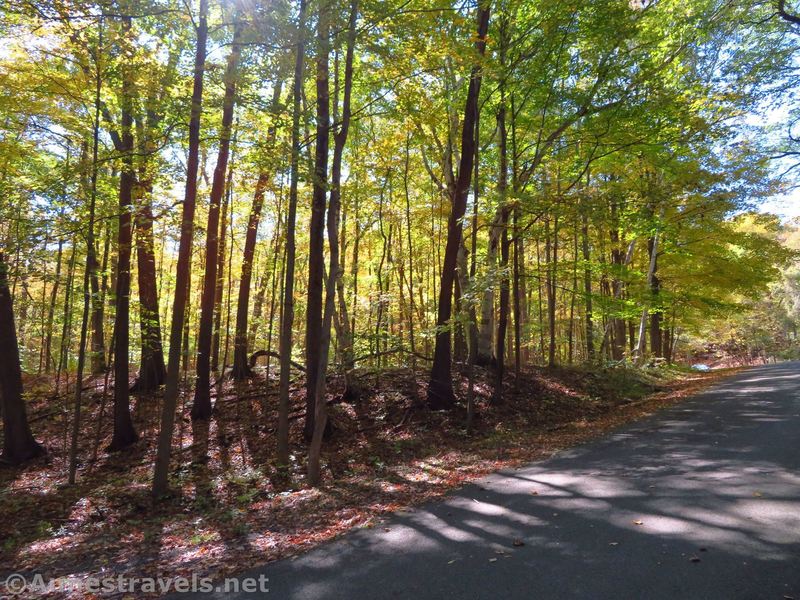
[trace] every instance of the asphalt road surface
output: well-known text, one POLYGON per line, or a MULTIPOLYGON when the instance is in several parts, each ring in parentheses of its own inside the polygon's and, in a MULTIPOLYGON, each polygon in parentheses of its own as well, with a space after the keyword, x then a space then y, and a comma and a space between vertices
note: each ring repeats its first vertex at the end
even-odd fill
POLYGON ((800 599, 800 362, 753 368, 727 380, 695 398, 608 434, 602 439, 565 451, 550 459, 513 470, 499 472, 448 496, 446 500, 394 515, 372 529, 360 529, 292 560, 283 560, 243 573, 239 578, 267 576, 269 593, 213 593, 196 595, 203 598, 358 599, 599 599, 800 599))

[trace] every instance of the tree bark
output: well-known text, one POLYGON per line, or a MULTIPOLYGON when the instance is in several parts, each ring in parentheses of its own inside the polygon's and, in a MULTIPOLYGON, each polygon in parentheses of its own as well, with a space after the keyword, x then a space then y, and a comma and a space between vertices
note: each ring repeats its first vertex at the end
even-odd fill
POLYGON ((309 230, 308 288, 306 312, 306 414, 304 428, 304 436, 307 441, 311 441, 314 431, 315 412, 315 397, 318 371, 321 361, 322 327, 322 301, 324 266, 324 232, 326 207, 330 119, 329 94, 330 6, 327 0, 321 0, 317 24, 316 91, 316 144, 314 164, 311 215, 309 230))
POLYGON ((585 330, 587 353, 587 357, 590 362, 593 362, 595 358, 594 335, 592 296, 592 278, 590 258, 588 211, 588 203, 584 201, 581 207, 581 248, 583 263, 583 270, 585 305, 585 330))
MULTIPOLYGON (((112 451, 121 450, 134 443, 138 438, 131 418, 129 402, 129 337, 130 279, 132 236, 132 195, 135 179, 132 154, 134 149, 132 107, 133 97, 132 67, 128 64, 122 67, 121 113, 121 135, 122 169, 120 175, 117 278, 115 300, 114 373, 114 414, 112 439, 108 449, 112 451)), ((132 18, 126 15, 123 19, 123 31, 129 31, 132 24, 132 18)))
MULTIPOLYGON (((258 229, 264 201, 265 189, 269 181, 269 175, 267 171, 262 171, 258 179, 248 220, 248 225, 243 253, 241 274, 239 286, 235 333, 233 368, 232 377, 237 380, 244 379, 252 374, 248 361, 248 325, 251 276, 258 229)), ((273 115, 278 112, 282 83, 279 79, 274 87, 271 109, 273 115)), ((276 133, 276 124, 274 119, 267 134, 267 143, 271 145, 274 141, 276 133)))
POLYGON ((137 277, 140 305, 141 355, 139 374, 132 390, 141 393, 153 392, 163 383, 166 372, 162 343, 154 245, 152 203, 151 205, 152 184, 141 182, 140 187, 141 195, 135 219, 137 266, 137 277))
POLYGON ((64 240, 59 238, 53 286, 51 290, 47 317, 46 334, 44 348, 44 369, 45 373, 50 373, 52 361, 51 353, 53 330, 55 311, 61 276, 63 257, 63 248, 64 240))
MULTIPOLYGON (((612 280, 612 291, 613 297, 616 301, 620 301, 622 297, 624 284, 621 279, 621 271, 624 265, 623 253, 620 244, 621 242, 619 233, 618 210, 617 200, 611 199, 611 213, 610 236, 612 245, 611 256, 613 268, 617 269, 612 280)), ((625 320, 618 315, 612 316, 612 360, 619 361, 623 359, 625 351, 625 320)), ((618 307, 614 310, 619 311, 618 307)))
POLYGON ((334 137, 334 151, 331 178, 331 193, 326 225, 329 248, 329 261, 322 329, 320 360, 314 396, 315 406, 315 426, 309 451, 308 473, 310 485, 318 485, 321 479, 320 462, 321 447, 327 419, 325 396, 325 376, 327 368, 330 345, 332 318, 335 310, 336 282, 340 276, 339 239, 339 225, 341 206, 341 170, 343 153, 349 130, 351 112, 350 107, 353 73, 353 65, 354 49, 358 11, 358 0, 351 0, 351 4, 348 27, 344 88, 341 124, 334 137))
POLYGON ((208 0, 200 0, 197 33, 197 40, 194 64, 194 76, 189 129, 189 149, 187 165, 187 180, 182 213, 180 236, 170 337, 169 358, 154 472, 153 489, 153 497, 160 498, 167 492, 169 467, 173 430, 177 403, 182 336, 187 302, 194 215, 196 200, 200 137, 200 121, 202 110, 203 80, 205 68, 206 44, 208 29, 207 20, 208 0))
POLYGON ((651 305, 649 330, 650 338, 650 347, 654 356, 659 358, 664 356, 662 334, 662 325, 663 315, 661 309, 658 304, 660 292, 660 281, 657 275, 657 247, 656 238, 654 237, 648 241, 648 251, 652 261, 654 263, 650 279, 651 305), (653 255, 654 251, 656 254, 655 258, 653 255))
POLYGON ((8 276, 4 253, 0 249, 0 399, 2 411, 4 437, 2 461, 12 464, 18 464, 43 454, 44 450, 33 437, 27 418, 25 405, 22 395, 22 382, 19 350, 14 319, 13 302, 8 284, 8 276))
MULTIPOLYGON (((451 346, 450 321, 452 310, 453 286, 456 274, 458 249, 461 244, 462 232, 462 222, 466 209, 467 197, 471 181, 474 157, 475 133, 475 126, 479 109, 478 100, 481 81, 481 65, 476 63, 472 68, 465 107, 461 141, 461 152, 458 176, 451 195, 452 203, 448 224, 446 244, 440 284, 437 315, 437 328, 434 357, 427 394, 428 405, 433 409, 444 409, 452 407, 455 401, 451 375, 451 346)), ((484 56, 490 13, 490 7, 488 1, 479 5, 476 49, 480 55, 484 56)))
POLYGON ((232 48, 228 58, 225 76, 225 89, 218 155, 212 181, 207 224, 206 255, 196 358, 196 383, 194 401, 191 412, 191 418, 204 420, 210 418, 212 411, 210 392, 210 361, 214 318, 215 296, 217 285, 217 267, 219 243, 219 226, 220 206, 223 198, 229 153, 236 91, 238 65, 241 52, 240 40, 242 29, 242 22, 238 20, 234 26, 232 48))
MULTIPOLYGON (((510 304, 510 286, 508 269, 510 253, 509 224, 509 217, 511 209, 508 203, 507 193, 508 183, 508 139, 506 123, 505 86, 504 79, 500 85, 500 105, 497 116, 497 122, 499 141, 499 162, 498 183, 497 187, 501 214, 500 225, 501 229, 500 250, 500 300, 495 357, 495 380, 492 400, 493 404, 499 404, 503 401, 502 390, 503 379, 505 372, 505 357, 507 328, 510 304)), ((505 63, 505 44, 504 40, 505 20, 501 28, 501 64, 505 63)))
POLYGON ((289 464, 289 393, 292 345, 292 332, 294 316, 294 288, 296 249, 295 228, 297 207, 300 151, 300 124, 304 71, 306 15, 306 0, 299 0, 298 20, 296 38, 292 109, 290 184, 286 226, 286 252, 282 316, 279 346, 280 360, 280 380, 277 443, 277 462, 280 468, 287 468, 289 464))
MULTIPOLYGON (((214 307, 214 318, 212 338, 211 361, 210 367, 212 372, 217 373, 219 370, 220 347, 222 312, 222 302, 224 290, 225 270, 228 221, 228 213, 231 201, 233 180, 233 162, 231 159, 228 166, 228 171, 221 210, 219 242, 217 257, 217 266, 214 307)), ((222 371, 225 367, 225 357, 223 356, 222 371)), ((230 284, 230 272, 228 278, 230 284)), ((227 351, 227 343, 224 351, 227 351)), ((229 296, 228 305, 230 300, 229 296)))
MULTIPOLYGON (((87 230, 87 264, 84 270, 83 287, 84 303, 83 307, 76 379, 76 385, 74 401, 74 413, 70 440, 68 478, 68 484, 74 484, 76 479, 78 439, 80 424, 82 381, 86 355, 86 345, 90 306, 92 299, 90 292, 90 279, 93 266, 89 258, 94 252, 94 226, 97 188, 99 133, 100 103, 102 82, 99 61, 95 59, 95 86, 93 132, 93 142, 87 230)), ((65 301, 65 315, 64 334, 68 333, 70 328, 67 324, 67 318, 70 312, 69 306, 76 254, 75 238, 73 238, 73 247, 65 301)), ((104 18, 98 20, 98 38, 97 49, 98 55, 103 42, 104 18)), ((67 347, 62 336, 62 348, 65 370, 68 366, 67 347)), ((59 373, 62 368, 59 362, 59 373)))

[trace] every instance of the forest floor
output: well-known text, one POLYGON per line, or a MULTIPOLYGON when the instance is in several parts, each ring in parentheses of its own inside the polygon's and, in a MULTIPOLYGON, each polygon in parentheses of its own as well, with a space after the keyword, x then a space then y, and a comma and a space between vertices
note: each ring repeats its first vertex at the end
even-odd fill
MULTIPOLYGON (((504 404, 491 407, 491 372, 475 368, 476 417, 471 435, 465 429, 466 410, 462 405, 447 414, 424 409, 425 375, 407 370, 360 371, 357 378, 362 391, 359 402, 341 401, 342 381, 331 381, 329 398, 333 432, 323 449, 324 485, 314 490, 305 484, 305 445, 294 444, 291 472, 279 473, 274 463, 277 393, 261 376, 242 386, 225 382, 211 423, 191 422, 187 398, 176 425, 172 471, 173 497, 154 506, 149 496, 160 402, 158 395, 137 397, 133 417, 141 440, 123 453, 108 454, 103 450, 110 438, 111 395, 100 378, 86 391, 77 485, 67 486, 67 410, 71 397, 53 397, 45 378, 26 378, 30 415, 35 436, 47 447, 48 455, 21 468, 0 467, 0 581, 10 573, 41 574, 44 578, 129 577, 218 577, 304 551, 355 527, 371 527, 381 514, 438 497, 489 472, 540 459, 697 393, 732 370, 695 373, 665 368, 642 370, 619 368, 596 371, 575 368, 529 369, 515 386, 512 378, 506 383, 504 404)), ((292 440, 301 439, 303 396, 301 380, 295 382, 292 440)), ((466 396, 466 378, 457 381, 461 398, 466 396)))

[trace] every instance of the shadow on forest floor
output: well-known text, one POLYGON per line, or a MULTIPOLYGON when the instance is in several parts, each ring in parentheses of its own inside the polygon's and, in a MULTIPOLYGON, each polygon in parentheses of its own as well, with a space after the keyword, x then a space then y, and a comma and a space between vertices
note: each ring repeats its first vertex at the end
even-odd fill
MULTIPOLYGON (((226 382, 210 423, 191 423, 187 398, 176 424, 171 479, 175 494, 171 500, 154 507, 148 495, 161 399, 157 395, 137 397, 133 419, 142 439, 124 453, 106 454, 103 450, 110 436, 111 394, 86 394, 77 486, 66 486, 65 422, 60 411, 45 417, 56 401, 39 397, 31 403, 34 433, 49 448, 48 456, 19 469, 0 468, 0 578, 11 572, 40 573, 47 577, 106 575, 148 576, 198 574, 211 577, 296 553, 358 525, 366 525, 376 515, 434 497, 490 471, 545 456, 664 405, 668 405, 715 380, 718 372, 677 380, 674 373, 655 372, 649 376, 623 370, 597 373, 576 369, 526 371, 517 387, 525 393, 514 394, 514 383, 507 384, 507 403, 489 408, 491 373, 480 370, 476 379, 477 420, 471 437, 463 429, 465 413, 461 406, 450 413, 429 413, 420 404, 425 382, 406 370, 358 373, 363 393, 358 403, 340 402, 342 381, 332 380, 329 396, 334 432, 324 448, 325 484, 320 490, 310 489, 304 483, 305 446, 297 442, 292 446, 293 467, 288 476, 277 473, 273 460, 277 397, 261 376, 242 386, 226 382), (657 391, 650 401, 633 402, 657 391)), ((301 440, 303 392, 299 381, 293 395, 292 440, 301 440)))

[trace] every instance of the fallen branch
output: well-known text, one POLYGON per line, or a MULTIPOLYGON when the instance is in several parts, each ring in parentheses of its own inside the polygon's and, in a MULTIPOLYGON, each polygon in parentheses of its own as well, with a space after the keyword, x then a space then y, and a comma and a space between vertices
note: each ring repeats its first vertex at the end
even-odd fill
POLYGON ((369 359, 377 358, 388 355, 400 353, 407 354, 428 362, 433 362, 432 358, 425 355, 402 348, 396 348, 388 350, 361 356, 354 359, 353 362, 354 363, 369 359))

